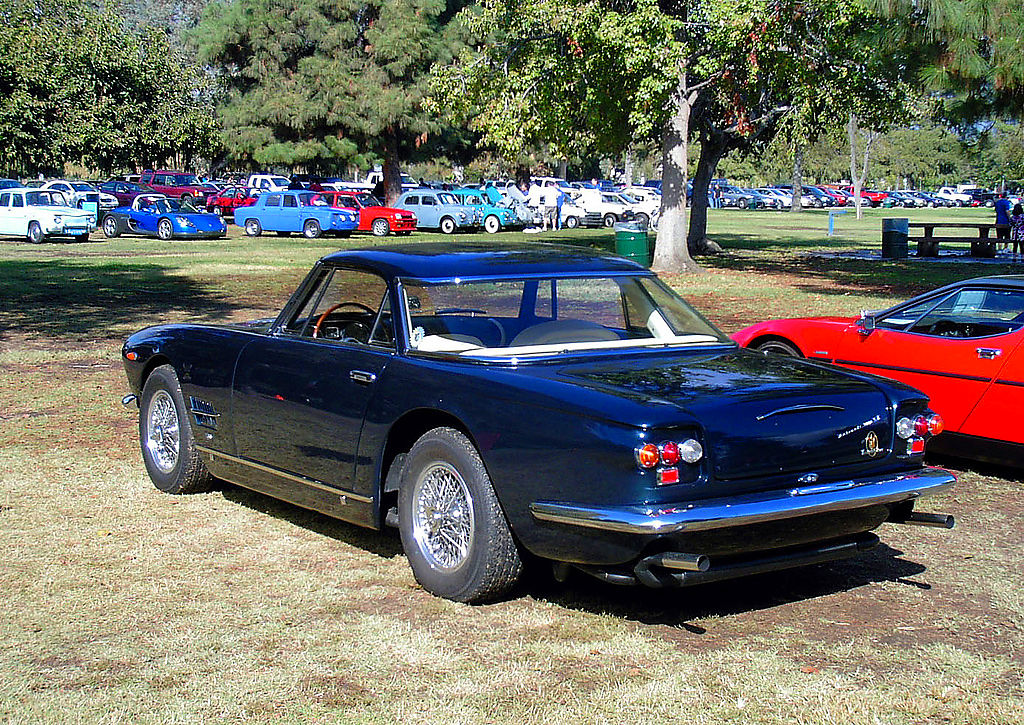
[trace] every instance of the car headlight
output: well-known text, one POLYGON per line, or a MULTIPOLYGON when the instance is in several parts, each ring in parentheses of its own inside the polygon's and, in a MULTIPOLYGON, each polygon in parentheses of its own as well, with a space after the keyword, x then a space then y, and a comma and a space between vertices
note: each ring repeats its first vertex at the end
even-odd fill
POLYGON ((458 215, 459 219, 465 221, 467 218, 467 214, 464 212, 459 212, 458 215))
POLYGON ((190 220, 186 217, 182 216, 176 216, 175 219, 180 226, 187 228, 195 229, 195 224, 190 220))

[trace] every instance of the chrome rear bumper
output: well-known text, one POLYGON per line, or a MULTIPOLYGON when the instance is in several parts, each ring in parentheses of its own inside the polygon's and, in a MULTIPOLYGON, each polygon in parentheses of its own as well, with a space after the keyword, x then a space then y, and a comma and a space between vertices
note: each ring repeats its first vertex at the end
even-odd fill
POLYGON ((536 501, 530 504, 530 511, 536 520, 631 534, 656 535, 711 530, 906 501, 943 492, 956 482, 954 474, 939 468, 927 468, 919 471, 831 483, 791 489, 671 504, 620 506, 590 506, 569 502, 536 501))

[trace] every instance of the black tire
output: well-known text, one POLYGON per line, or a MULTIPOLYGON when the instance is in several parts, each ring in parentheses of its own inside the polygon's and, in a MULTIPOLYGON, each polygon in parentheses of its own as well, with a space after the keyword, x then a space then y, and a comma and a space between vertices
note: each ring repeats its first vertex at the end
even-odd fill
POLYGON ((798 358, 802 358, 803 356, 795 345, 787 341, 776 338, 771 338, 760 342, 752 346, 753 349, 767 355, 775 355, 798 358))
POLYGON ((315 219, 307 219, 304 223, 302 232, 304 237, 311 239, 315 239, 320 237, 322 232, 319 222, 315 219))
POLYGON ((637 214, 634 220, 642 229, 647 229, 650 225, 650 220, 649 216, 645 213, 642 212, 637 214))
POLYGON ((580 221, 578 217, 574 216, 567 216, 563 222, 563 227, 570 229, 575 229, 580 225, 580 221))
POLYGON ((484 221, 484 228, 486 232, 493 234, 499 232, 501 229, 501 223, 497 216, 493 215, 488 215, 484 221))
POLYGON ((459 431, 449 428, 437 428, 426 433, 413 445, 404 462, 399 493, 399 525, 403 546, 416 579, 429 592, 451 600, 473 603, 492 600, 508 592, 522 574, 523 564, 483 463, 471 442, 459 431), (465 547, 451 545, 453 536, 465 547))
POLYGON ((450 217, 445 217, 440 220, 439 228, 441 232, 445 234, 453 234, 456 230, 457 226, 454 219, 450 217))
POLYGON ((151 479, 157 489, 171 494, 186 494, 209 490, 214 480, 197 452, 186 407, 176 373, 169 364, 154 369, 144 384, 140 401, 139 438, 144 462, 151 479))
POLYGON ((258 220, 251 218, 244 221, 244 228, 246 235, 254 237, 260 236, 262 232, 261 226, 258 220))
POLYGON ((157 237, 163 241, 169 241, 173 239, 174 232, 173 225, 169 219, 165 218, 161 218, 158 222, 157 229, 157 237))
POLYGON ((602 221, 605 228, 612 228, 617 221, 617 217, 613 214, 608 213, 604 216, 602 221))
POLYGON ((29 222, 27 233, 27 238, 30 243, 39 244, 43 242, 45 238, 41 225, 36 221, 29 222))
POLYGON ((374 236, 382 237, 387 236, 391 233, 390 223, 384 218, 378 218, 373 220, 371 227, 371 231, 374 236))
POLYGON ((104 217, 102 224, 103 231, 106 238, 117 238, 124 232, 123 224, 119 218, 113 215, 108 215, 104 217))
POLYGON ((737 208, 742 209, 746 209, 748 206, 748 199, 741 197, 736 200, 736 204, 737 208))
POLYGON ((180 198, 180 200, 183 204, 186 203, 190 203, 192 199, 193 198, 191 194, 187 193, 183 193, 180 198))

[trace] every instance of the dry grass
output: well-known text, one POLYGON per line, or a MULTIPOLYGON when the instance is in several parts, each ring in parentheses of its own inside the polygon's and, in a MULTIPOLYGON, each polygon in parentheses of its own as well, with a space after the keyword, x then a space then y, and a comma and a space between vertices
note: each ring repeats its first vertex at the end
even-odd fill
MULTIPOLYGON (((887 527, 881 549, 859 560, 676 592, 617 589, 579 576, 561 586, 540 573, 525 582, 514 599, 474 608, 434 598, 415 586, 394 532, 368 532, 234 487, 196 496, 168 497, 153 489, 138 458, 134 417, 118 404, 125 387, 117 356, 123 334, 155 320, 240 318, 273 311, 326 245, 266 238, 195 244, 122 240, 78 246, 0 243, 0 463, 0 592, 0 720, 12 723, 628 723, 655 721, 696 723, 1003 724, 1024 722, 1024 609, 1021 475, 1008 471, 967 470, 958 489, 929 507, 959 516, 955 531, 887 527)), ((710 263, 706 276, 672 280, 729 330, 767 316, 885 306, 904 293, 974 272, 951 264, 917 275, 917 267, 821 263, 782 249, 787 234, 808 248, 828 242, 774 214, 759 248, 742 226, 767 217, 722 215, 719 236, 744 249, 710 263)), ((573 242, 606 243, 600 231, 572 237, 573 242)))

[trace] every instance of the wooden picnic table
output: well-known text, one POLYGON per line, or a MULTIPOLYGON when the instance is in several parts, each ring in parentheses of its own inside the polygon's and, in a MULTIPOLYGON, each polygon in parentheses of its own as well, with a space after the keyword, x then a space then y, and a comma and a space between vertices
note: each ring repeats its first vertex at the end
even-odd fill
POLYGON ((997 236, 989 236, 992 230, 1008 230, 1010 226, 993 223, 928 222, 927 222, 908 223, 908 228, 919 228, 924 230, 923 237, 916 237, 918 245, 918 256, 925 257, 937 257, 940 242, 952 242, 971 243, 971 256, 989 258, 995 257, 996 251, 995 245, 1001 241, 997 236), (935 228, 970 229, 976 231, 974 237, 963 234, 957 236, 935 236, 934 232, 935 228))

